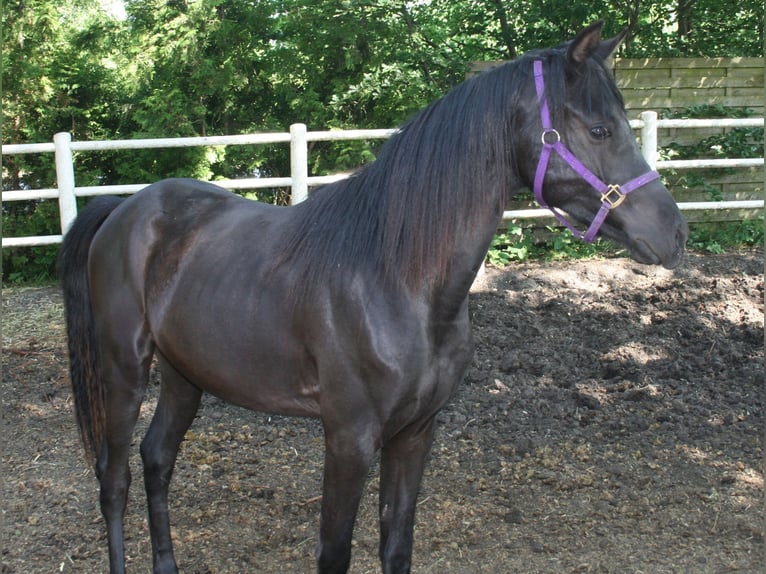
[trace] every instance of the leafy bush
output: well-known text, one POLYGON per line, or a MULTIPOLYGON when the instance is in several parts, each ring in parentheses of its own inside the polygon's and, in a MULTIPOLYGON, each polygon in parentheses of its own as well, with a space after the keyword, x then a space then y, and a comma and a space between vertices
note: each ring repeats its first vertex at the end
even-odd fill
MULTIPOLYGON (((4 203, 2 209, 2 226, 4 237, 22 236, 54 235, 60 233, 58 208, 56 203, 51 201, 28 201, 24 202, 4 203)), ((58 246, 50 246, 3 248, 2 253, 2 263, 3 281, 11 283, 39 283, 52 280, 56 275, 55 270, 58 246)))
POLYGON ((576 238, 566 229, 547 226, 543 229, 536 228, 529 226, 523 227, 515 223, 510 223, 505 231, 495 235, 487 255, 487 260, 489 264, 497 266, 504 266, 516 261, 536 260, 545 261, 572 259, 584 259, 600 256, 613 255, 617 250, 613 244, 599 240, 589 244, 576 238))
POLYGON ((710 253, 721 254, 730 249, 757 247, 764 247, 764 219, 762 215, 757 218, 742 221, 732 222, 697 223, 690 226, 690 237, 688 243, 689 248, 710 253))
MULTIPOLYGON (((711 135, 691 144, 681 144, 673 142, 661 148, 659 154, 662 159, 713 159, 736 158, 758 158, 764 156, 764 129, 759 127, 752 128, 733 128, 724 133, 711 135)), ((711 183, 721 176, 733 173, 734 168, 720 169, 672 170, 663 172, 664 177, 671 180, 673 185, 688 188, 699 188, 706 192, 711 200, 716 201, 724 199, 720 188, 711 183)), ((756 115, 753 110, 746 108, 733 108, 720 105, 702 105, 692 107, 673 113, 663 114, 663 117, 677 119, 746 118, 756 115)))
MULTIPOLYGON (((590 245, 576 238, 567 230, 548 226, 543 230, 530 227, 522 227, 515 223, 511 223, 506 230, 495 235, 487 255, 487 262, 492 265, 502 267, 518 261, 547 261, 604 257, 611 257, 621 254, 623 250, 611 242, 598 239, 590 245)), ((723 254, 728 250, 744 248, 758 248, 764 246, 764 216, 735 222, 691 223, 690 228, 690 235, 686 249, 715 254, 723 254)))

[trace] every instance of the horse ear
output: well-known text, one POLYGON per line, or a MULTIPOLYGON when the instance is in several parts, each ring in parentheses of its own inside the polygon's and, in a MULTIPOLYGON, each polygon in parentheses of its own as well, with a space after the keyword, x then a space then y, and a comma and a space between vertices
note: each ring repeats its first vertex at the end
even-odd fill
POLYGON ((611 39, 600 42, 600 44, 595 53, 604 60, 607 60, 616 50, 628 34, 629 28, 625 27, 618 35, 611 39))
POLYGON ((567 51, 568 60, 577 64, 582 63, 599 49, 601 45, 601 34, 604 22, 599 20, 580 32, 569 45, 567 51))

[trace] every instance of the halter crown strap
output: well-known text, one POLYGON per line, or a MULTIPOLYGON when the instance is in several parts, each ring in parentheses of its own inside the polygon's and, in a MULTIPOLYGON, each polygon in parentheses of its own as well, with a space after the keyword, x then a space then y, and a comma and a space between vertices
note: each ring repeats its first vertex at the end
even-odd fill
POLYGON ((541 137, 543 146, 535 175, 533 188, 534 196, 538 204, 549 209, 563 225, 577 237, 589 243, 593 241, 609 212, 621 204, 628 193, 659 178, 659 173, 651 171, 636 178, 621 186, 616 184, 607 184, 602 181, 577 159, 571 151, 562 143, 560 133, 552 126, 548 101, 545 95, 543 64, 541 60, 535 60, 533 64, 533 73, 543 129, 541 137), (546 203, 542 194, 543 184, 551 154, 554 150, 569 166, 601 194, 601 206, 587 231, 583 233, 575 228, 560 211, 546 203))

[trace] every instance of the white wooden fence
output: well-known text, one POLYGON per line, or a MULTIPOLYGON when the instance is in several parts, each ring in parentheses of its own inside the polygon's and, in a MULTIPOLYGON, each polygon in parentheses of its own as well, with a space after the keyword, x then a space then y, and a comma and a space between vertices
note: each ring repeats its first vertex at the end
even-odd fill
MULTIPOLYGON (((328 131, 316 131, 308 132, 304 124, 292 124, 289 133, 261 133, 240 135, 184 138, 95 141, 72 141, 70 133, 56 133, 53 143, 2 145, 2 154, 55 153, 57 188, 2 191, 2 201, 57 199, 59 204, 61 234, 46 236, 22 237, 2 237, 2 247, 45 245, 59 243, 77 214, 76 197, 135 193, 149 183, 77 187, 75 183, 73 152, 82 152, 112 150, 283 143, 289 143, 291 155, 291 177, 277 178, 251 178, 214 181, 227 189, 248 189, 282 187, 290 187, 292 204, 302 201, 307 197, 309 187, 325 184, 347 176, 343 174, 330 176, 312 177, 308 176, 308 141, 385 139, 396 133, 396 129, 328 131)), ((729 119, 665 120, 657 118, 656 112, 641 113, 641 119, 632 121, 631 126, 640 131, 642 153, 653 169, 669 169, 755 167, 764 165, 764 158, 746 159, 742 158, 658 161, 657 130, 663 128, 703 128, 764 127, 764 118, 729 119)), ((764 200, 742 200, 710 202, 683 202, 678 205, 683 210, 763 209, 764 200)), ((523 209, 504 212, 504 220, 549 216, 549 211, 542 209, 523 209)))

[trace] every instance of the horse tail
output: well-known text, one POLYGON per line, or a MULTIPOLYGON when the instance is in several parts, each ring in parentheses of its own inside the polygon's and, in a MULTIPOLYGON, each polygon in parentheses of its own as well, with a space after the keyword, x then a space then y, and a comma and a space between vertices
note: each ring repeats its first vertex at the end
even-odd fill
POLYGON ((105 390, 103 386, 93 312, 90 295, 88 265, 90 246, 98 230, 113 210, 121 203, 122 199, 114 197, 100 197, 92 201, 78 216, 64 237, 59 256, 59 271, 62 281, 70 366, 70 374, 76 418, 88 462, 94 465, 101 452, 103 441, 106 417, 104 400, 105 390))

